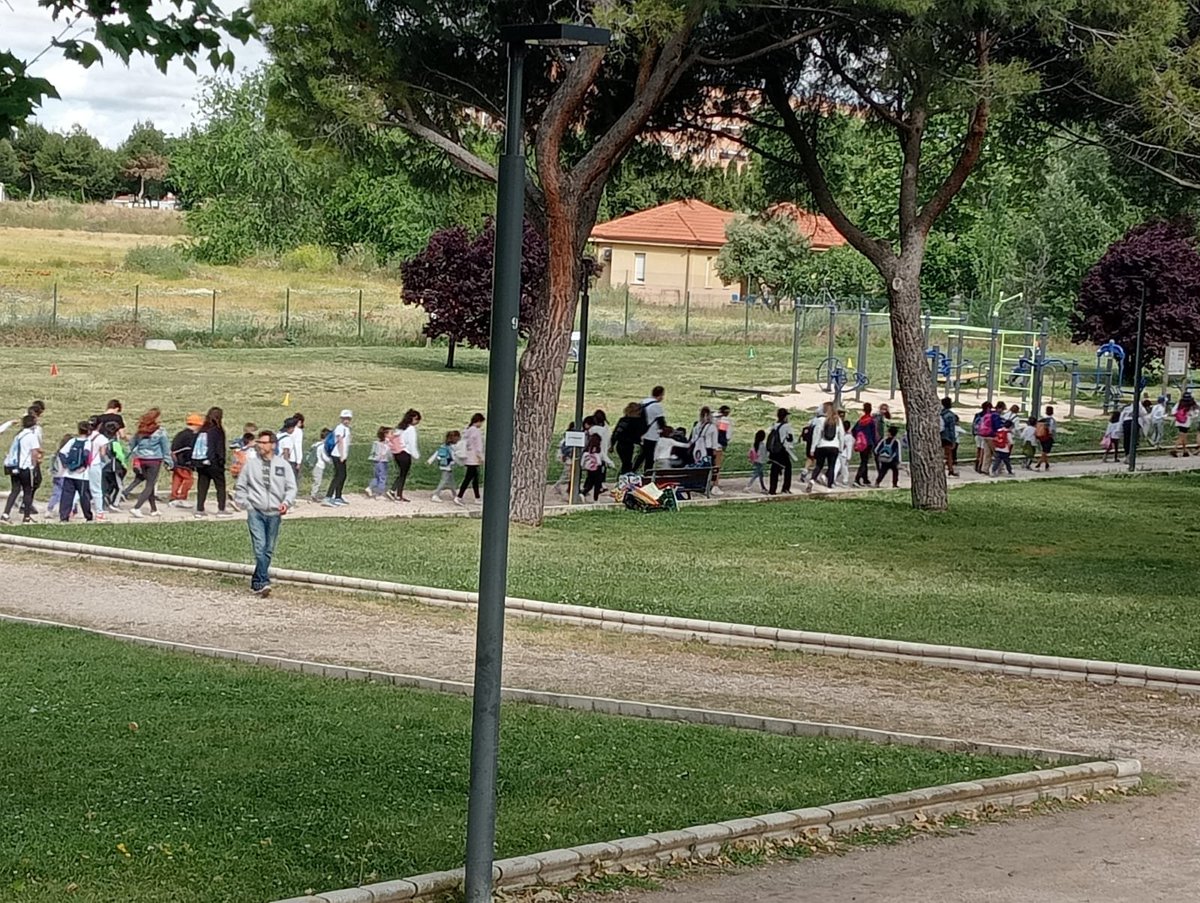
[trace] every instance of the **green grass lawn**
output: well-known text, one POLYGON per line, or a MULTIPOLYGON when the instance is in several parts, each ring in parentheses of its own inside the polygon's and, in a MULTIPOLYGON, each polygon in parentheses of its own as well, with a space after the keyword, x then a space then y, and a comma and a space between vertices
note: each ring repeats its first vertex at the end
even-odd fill
MULTIPOLYGON (((514 528, 510 556, 511 595, 645 612, 831 632, 1188 668, 1200 667, 1200 608, 1196 603, 1193 549, 1200 532, 1194 513, 1200 498, 1200 474, 1040 481, 969 487, 954 493, 949 513, 933 515, 912 511, 905 493, 782 504, 730 504, 653 516, 604 509, 549 520, 539 529, 514 528)), ((463 589, 476 588, 479 520, 426 518, 413 520, 306 520, 285 524, 276 559, 278 566, 463 589)), ((186 523, 81 530, 39 525, 23 533, 248 562, 248 542, 241 524, 186 523)))
MULTIPOLYGON (((162 653, 68 631, 0 625, 0 812, 0 898, 17 903, 57 900, 186 903, 260 901, 457 866, 462 860, 469 759, 470 700, 368 684, 339 682, 162 653)), ((1029 769, 1027 762, 840 741, 789 739, 756 733, 577 714, 510 704, 504 711, 497 855, 504 856, 1029 769)))

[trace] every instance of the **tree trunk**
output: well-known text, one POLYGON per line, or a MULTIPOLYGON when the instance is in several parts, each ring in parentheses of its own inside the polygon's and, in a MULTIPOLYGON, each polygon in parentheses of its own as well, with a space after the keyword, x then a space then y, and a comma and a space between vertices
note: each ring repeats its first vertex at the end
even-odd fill
POLYGON ((547 221, 549 260, 549 287, 547 303, 540 309, 531 324, 526 347, 519 364, 519 381, 516 400, 511 518, 520 523, 539 526, 543 519, 547 464, 576 309, 579 278, 579 252, 574 221, 552 214, 547 221))
POLYGON ((144 173, 139 175, 139 189, 137 199, 139 203, 143 200, 145 189, 145 177, 144 173))
POLYGON ((449 337, 448 342, 448 355, 445 367, 447 369, 454 369, 454 363, 456 342, 453 337, 449 337))
POLYGON ((904 403, 907 434, 910 448, 909 455, 912 501, 914 508, 942 512, 948 508, 947 485, 940 435, 940 403, 925 354, 925 342, 920 310, 919 251, 915 261, 901 257, 888 290, 893 347, 898 379, 904 403))

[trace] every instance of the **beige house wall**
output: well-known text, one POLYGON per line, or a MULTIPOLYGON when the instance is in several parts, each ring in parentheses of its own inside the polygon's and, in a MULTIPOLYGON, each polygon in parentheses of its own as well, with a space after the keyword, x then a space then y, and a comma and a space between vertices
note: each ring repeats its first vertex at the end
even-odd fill
POLYGON ((645 244, 627 244, 597 241, 596 246, 600 259, 606 264, 599 280, 602 285, 613 287, 629 286, 632 294, 648 303, 683 304, 685 293, 690 290, 690 304, 694 306, 721 306, 729 304, 734 294, 742 295, 741 285, 724 283, 717 274, 715 266, 718 249, 668 247, 645 244), (645 255, 644 279, 638 279, 637 255, 645 255))

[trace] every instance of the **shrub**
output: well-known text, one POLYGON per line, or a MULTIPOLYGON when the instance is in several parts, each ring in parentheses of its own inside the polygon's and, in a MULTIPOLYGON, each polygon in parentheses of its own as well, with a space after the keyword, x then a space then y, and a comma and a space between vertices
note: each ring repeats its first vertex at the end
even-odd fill
POLYGON ((333 250, 319 245, 311 244, 303 244, 283 254, 280 259, 282 269, 290 271, 321 272, 329 272, 335 269, 337 265, 337 257, 333 250))
POLYGON ((166 279, 177 279, 185 277, 189 274, 189 266, 181 252, 173 247, 151 245, 147 246, 138 245, 125 254, 124 269, 140 272, 166 279))

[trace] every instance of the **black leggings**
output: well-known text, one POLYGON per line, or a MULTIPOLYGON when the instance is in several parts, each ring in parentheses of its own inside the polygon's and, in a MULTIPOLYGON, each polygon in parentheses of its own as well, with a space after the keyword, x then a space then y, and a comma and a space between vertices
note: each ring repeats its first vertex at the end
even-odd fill
POLYGON ((829 488, 833 487, 839 450, 835 447, 817 447, 815 451, 815 465, 811 480, 815 484, 823 468, 827 469, 827 484, 829 488))
POLYGON ((770 485, 769 494, 773 495, 777 493, 780 476, 783 478, 782 491, 786 493, 790 492, 792 479, 792 458, 784 452, 776 456, 770 456, 770 485))
POLYGON ((868 449, 860 452, 860 461, 855 480, 856 483, 869 483, 869 463, 872 452, 868 449))
POLYGON ((346 462, 343 458, 332 457, 332 462, 334 470, 334 474, 331 480, 326 497, 332 499, 338 499, 342 498, 343 491, 347 476, 347 469, 346 462))
POLYGON ((892 483, 893 487, 898 486, 898 463, 895 459, 886 461, 881 460, 878 465, 878 473, 875 485, 878 486, 882 483, 886 474, 890 471, 892 478, 892 483))
POLYGON ((589 492, 593 492, 593 500, 598 500, 604 482, 605 472, 604 468, 598 468, 597 470, 591 471, 585 471, 585 478, 582 490, 582 497, 586 497, 589 492))
MULTIPOLYGON (((148 501, 151 512, 157 510, 157 501, 155 495, 156 483, 162 462, 154 460, 142 460, 142 472, 145 486, 134 505, 134 509, 140 509, 142 505, 148 501)), ((223 504, 219 498, 219 502, 223 510, 223 504)), ((223 473, 222 475, 222 488, 223 486, 223 473)))
POLYGON ((656 444, 656 440, 643 440, 641 444, 637 459, 634 464, 632 469, 636 471, 643 468, 647 471, 653 470, 656 444))
POLYGON ((397 474, 393 486, 393 492, 399 497, 403 497, 404 490, 407 478, 411 468, 413 460, 411 455, 407 451, 403 451, 393 455, 393 459, 397 469, 397 474))
POLYGON ((634 471, 634 457, 636 445, 632 444, 618 443, 616 449, 620 462, 621 467, 620 474, 630 473, 634 471))
POLYGON ((196 467, 197 481, 197 498, 196 509, 197 513, 203 513, 210 484, 214 487, 219 512, 225 512, 227 500, 226 489, 226 480, 224 468, 208 464, 201 464, 196 467))
POLYGON ((23 516, 31 516, 33 504, 34 489, 33 485, 34 469, 20 469, 11 474, 11 489, 4 512, 6 516, 10 514, 19 496, 22 500, 21 512, 23 516))
POLYGON ((469 487, 473 488, 473 494, 476 499, 480 498, 479 485, 480 466, 468 464, 466 467, 465 473, 458 492, 458 497, 462 498, 469 487))

